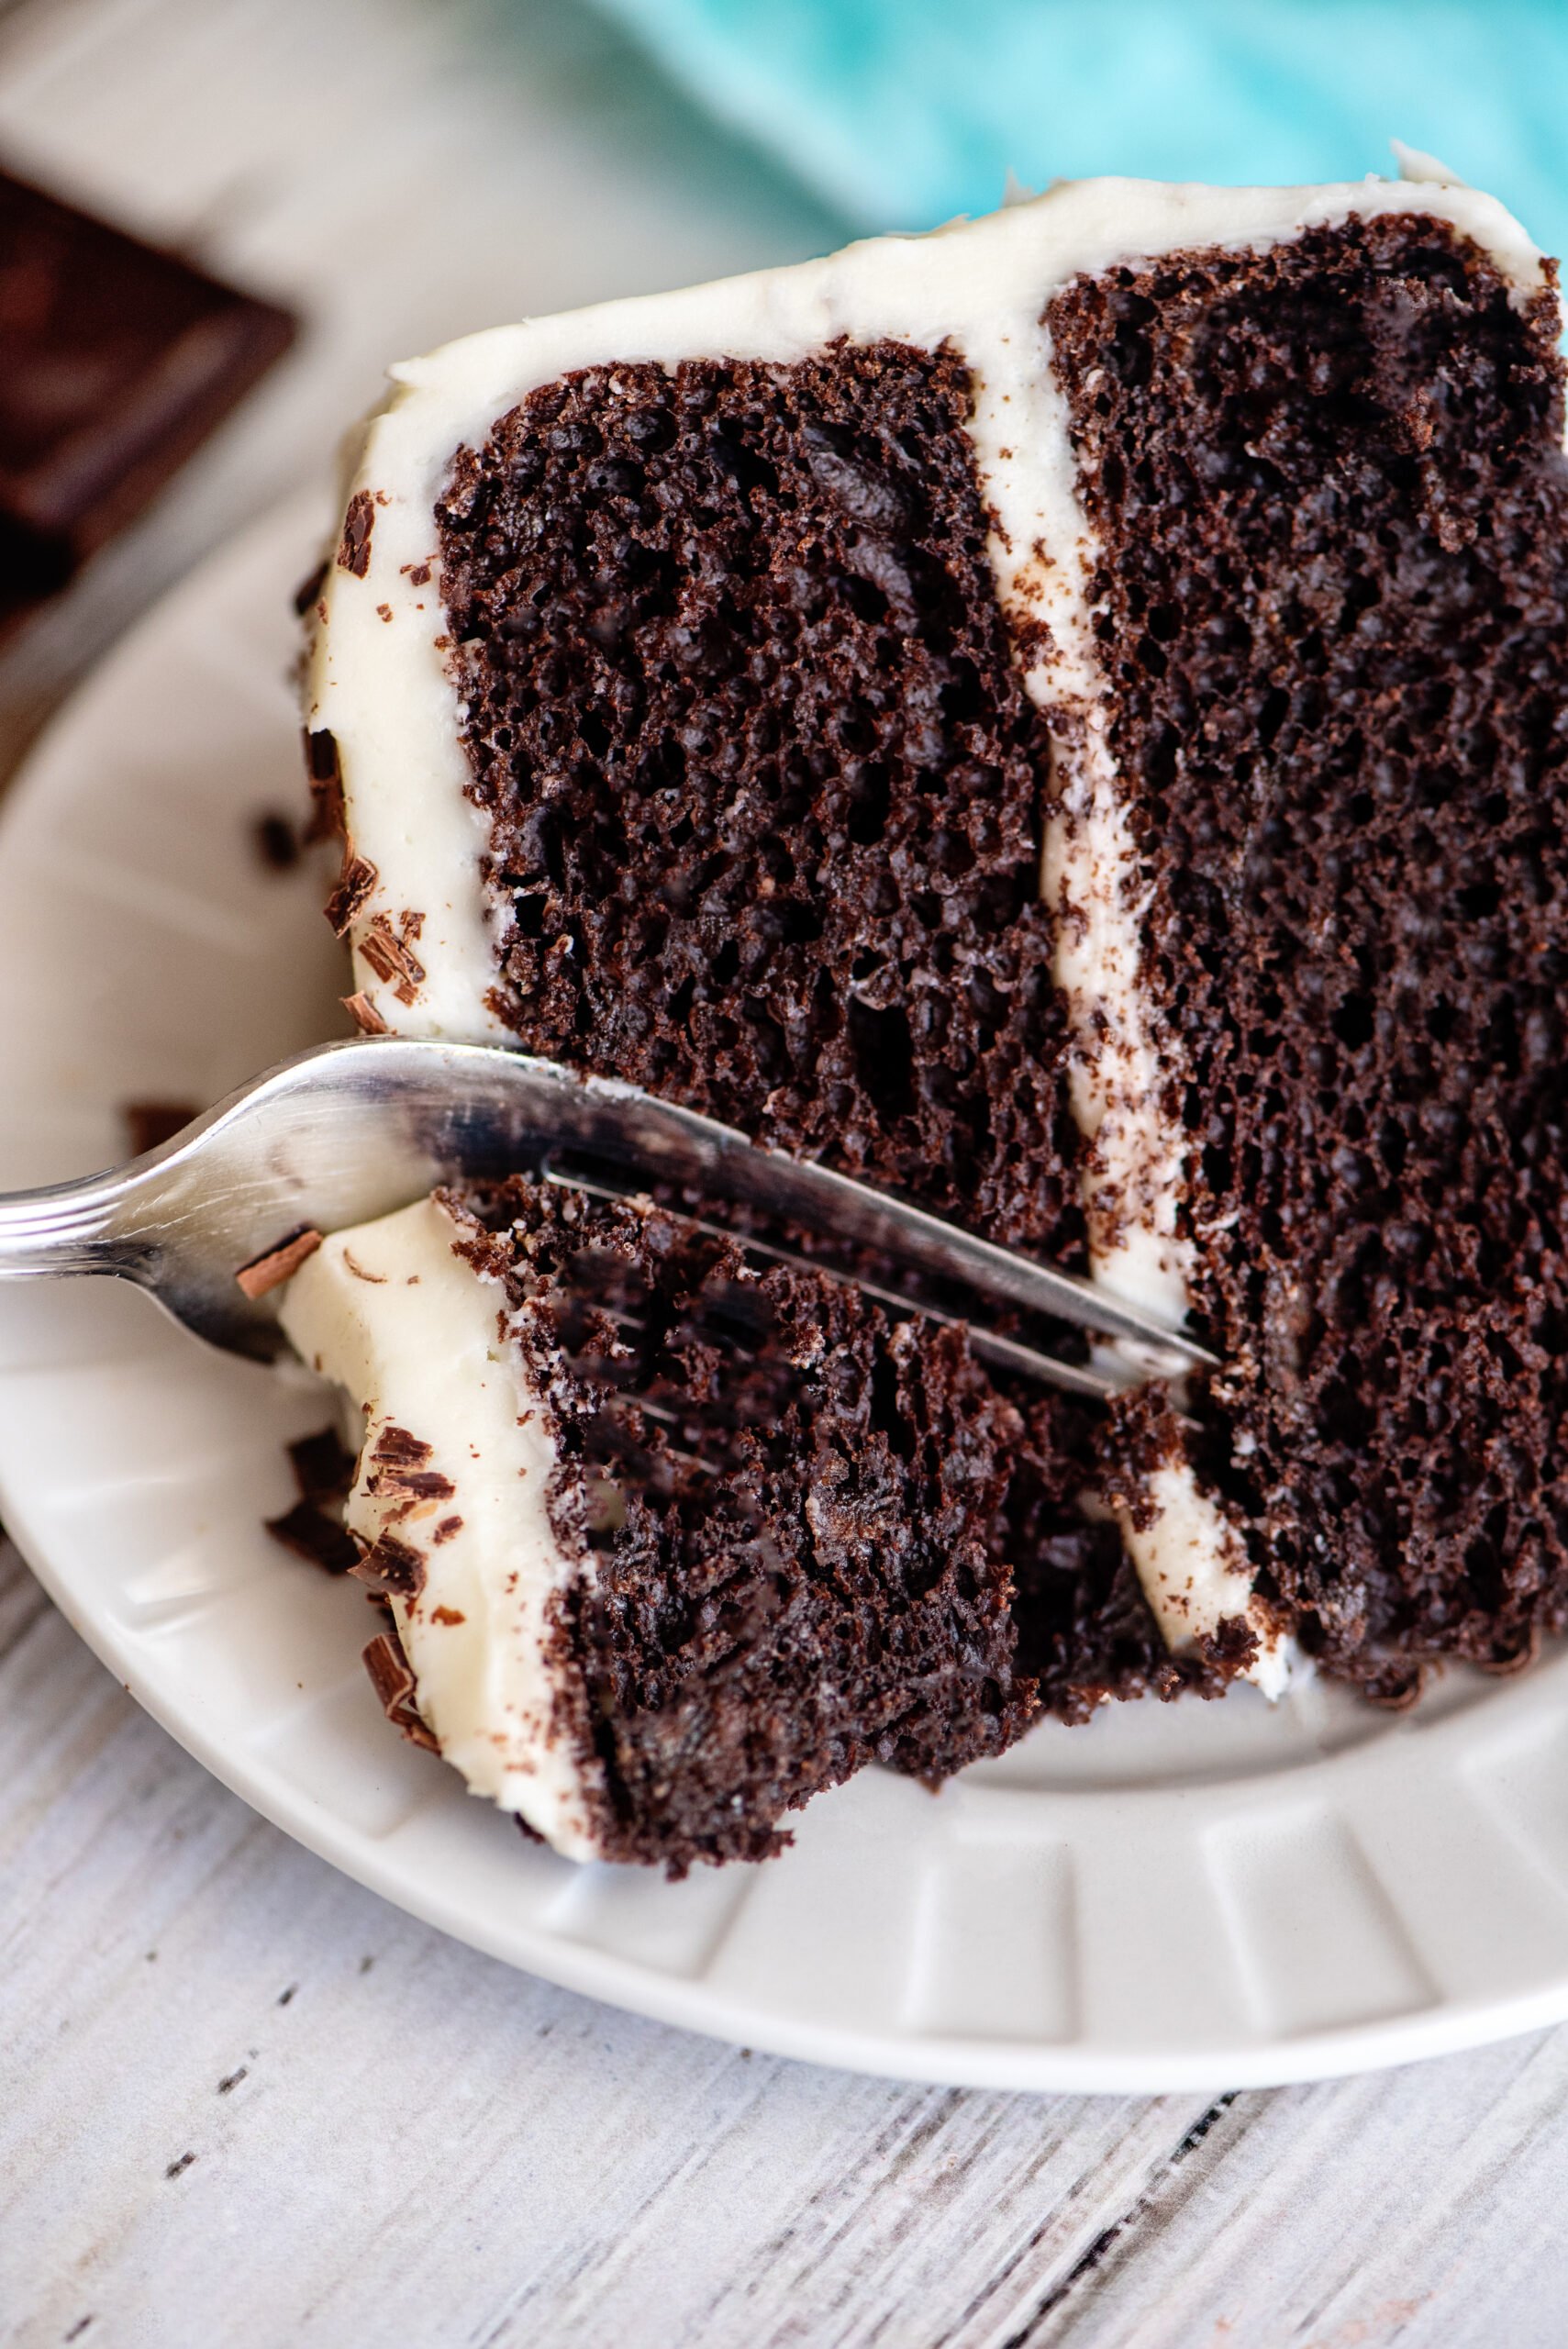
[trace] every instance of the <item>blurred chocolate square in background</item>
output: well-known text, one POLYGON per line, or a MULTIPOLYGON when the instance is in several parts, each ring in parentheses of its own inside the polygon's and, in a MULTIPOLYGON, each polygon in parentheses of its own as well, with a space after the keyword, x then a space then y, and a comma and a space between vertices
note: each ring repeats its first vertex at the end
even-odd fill
POLYGON ((296 323, 289 312, 222 284, 186 262, 0 171, 0 631, 69 583, 83 561, 149 501, 292 340, 296 323))

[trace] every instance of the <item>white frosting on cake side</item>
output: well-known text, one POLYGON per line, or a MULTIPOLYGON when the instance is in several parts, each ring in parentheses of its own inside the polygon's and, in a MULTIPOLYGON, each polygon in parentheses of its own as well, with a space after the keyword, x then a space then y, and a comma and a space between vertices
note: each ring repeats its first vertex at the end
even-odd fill
POLYGON ((361 1427, 359 1465, 346 1521, 368 1546, 387 1531, 421 1553, 426 1580, 416 1598, 391 1600, 421 1716, 472 1791, 520 1816, 562 1854, 577 1860, 595 1856, 595 1818, 604 1793, 596 1762, 586 1759, 555 1647, 550 1603, 582 1569, 558 1542, 546 1500, 555 1457, 548 1414, 517 1349, 498 1334, 505 1293, 453 1252, 458 1226, 430 1199, 330 1237, 290 1281, 282 1308, 283 1327, 304 1360, 346 1392, 361 1427), (448 1479, 452 1493, 406 1510, 395 1489, 374 1491, 376 1444, 390 1426, 431 1447, 423 1466, 448 1479))
POLYGON ((1151 1003, 1140 975, 1146 888, 1106 734, 1105 691, 1094 635, 1090 586, 1096 551, 1081 503, 1064 399, 1051 371, 1049 336, 1039 321, 1015 315, 964 339, 979 387, 971 431, 995 522, 989 549, 1000 600, 1026 652, 1025 686, 1047 717, 1053 739, 1053 802, 1043 843, 1041 893, 1057 913, 1054 975, 1064 996, 1076 1047, 1070 1073, 1073 1114, 1088 1144, 1082 1178, 1094 1277, 1176 1328, 1187 1308, 1191 1247, 1176 1230, 1184 1143, 1162 1110, 1163 1073, 1151 1003))
MULTIPOLYGON (((1056 967, 1074 1037, 1071 1106, 1086 1141, 1084 1187, 1093 1277, 1175 1326, 1186 1309, 1194 1267, 1192 1242, 1180 1230, 1184 1156, 1157 1008, 1140 980, 1146 885, 1108 742, 1089 594, 1096 556, 1042 318, 1051 297, 1074 278, 1189 249, 1261 250, 1355 216, 1426 213, 1476 242, 1523 301, 1547 284, 1540 253, 1496 200, 1455 183, 1427 158, 1408 159, 1415 179, 1291 189, 1220 189, 1115 179, 1078 182, 926 237, 873 239, 793 268, 494 329, 397 368, 388 406, 369 424, 353 488, 374 504, 364 575, 334 565, 324 590, 311 666, 308 722, 337 737, 350 836, 377 875, 355 925, 356 982, 388 1024, 405 1033, 487 1040, 506 1033, 488 1005, 506 912, 487 902, 481 869, 487 827, 464 796, 463 711, 448 666, 433 509, 458 449, 482 445, 495 421, 539 387, 582 367, 721 357, 789 362, 820 352, 837 338, 954 346, 970 365, 976 398, 971 430, 982 490, 995 519, 990 551, 999 596, 1019 636, 1029 688, 1052 729, 1055 802, 1043 845, 1041 887, 1061 914, 1056 967), (426 975, 408 1004, 363 960, 362 939, 377 914, 399 932, 408 913, 422 914, 417 952, 426 975)), ((1122 1532, 1169 1643, 1178 1650, 1229 1615, 1248 1616, 1261 1637, 1253 1678, 1277 1687, 1288 1657, 1251 1596, 1240 1540, 1183 1463, 1162 1468, 1139 1528, 1124 1513, 1122 1532)))
POLYGON ((1246 1675, 1272 1698, 1283 1694, 1298 1662, 1294 1642, 1275 1631, 1251 1595, 1251 1572, 1240 1538, 1213 1498, 1200 1488, 1188 1464, 1176 1458, 1153 1470, 1144 1483, 1141 1509, 1114 1511, 1126 1547, 1169 1649, 1178 1654, 1200 1633, 1212 1632, 1223 1620, 1239 1616, 1249 1621, 1258 1639, 1258 1649, 1246 1675))

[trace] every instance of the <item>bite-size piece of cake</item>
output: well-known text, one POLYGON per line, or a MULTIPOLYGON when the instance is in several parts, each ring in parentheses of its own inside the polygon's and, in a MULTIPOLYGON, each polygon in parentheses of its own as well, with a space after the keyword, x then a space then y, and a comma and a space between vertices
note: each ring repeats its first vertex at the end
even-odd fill
POLYGON ((447 1192, 328 1240, 291 1279, 282 1313, 299 1354, 345 1388, 362 1432, 346 1523, 363 1553, 355 1573, 387 1599, 395 1622, 367 1656, 393 1718, 435 1744, 469 1781, 569 1856, 664 1863, 762 1857, 778 1845, 781 1815, 873 1758, 933 1780, 1013 1741, 1038 1708, 1037 1680, 1021 1666, 1005 1516, 1009 1486, 1026 1455, 1050 1487, 1050 1450, 973 1362, 962 1330, 887 1317, 850 1286, 807 1270, 751 1263, 736 1245, 665 1211, 521 1179, 447 1192))

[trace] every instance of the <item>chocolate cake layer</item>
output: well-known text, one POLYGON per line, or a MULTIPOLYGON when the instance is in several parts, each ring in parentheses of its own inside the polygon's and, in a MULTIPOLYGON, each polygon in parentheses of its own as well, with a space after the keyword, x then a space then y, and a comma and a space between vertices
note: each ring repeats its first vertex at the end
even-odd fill
POLYGON ((446 1196, 470 1233, 459 1251, 505 1293, 508 1331, 550 1410, 557 1462, 550 1498, 559 1544, 589 1563, 561 1597, 555 1619, 563 1664, 581 1676, 609 1811, 598 1832, 603 1856, 684 1867, 695 1859, 759 1858, 778 1847, 784 1812, 873 1759, 934 1779, 1013 1742, 1037 1709, 1035 1684, 1018 1671, 1008 1562, 995 1542, 1022 1420, 973 1363, 961 1332, 911 1321, 897 1327, 845 1285, 777 1266, 759 1271, 736 1248, 661 1211, 596 1203, 521 1180, 446 1196))
POLYGON ((1082 279, 1051 300, 1047 317, 1101 556, 1093 586, 1115 750, 1154 888, 1146 950, 1184 1081, 1195 1302, 1229 1366, 1208 1464, 1247 1527, 1258 1565, 1327 1666, 1391 1698, 1414 1690, 1425 1655, 1451 1653, 1501 1668, 1568 1620, 1568 1272, 1565 1268, 1563 982, 1568 937, 1568 500, 1555 294, 1521 298, 1475 247, 1431 217, 1396 216, 1317 228, 1260 253, 1183 253, 1082 279))
POLYGON ((1046 732, 1024 689, 995 596, 967 423, 971 376, 955 354, 879 341, 784 365, 722 359, 583 370, 532 394, 457 462, 439 509, 442 592, 465 708, 473 796, 491 818, 490 874, 511 905, 495 1005, 529 1049, 629 1078, 798 1151, 828 1156, 1005 1237, 1071 1256, 1079 1230, 1049 919, 1038 897, 1046 732))

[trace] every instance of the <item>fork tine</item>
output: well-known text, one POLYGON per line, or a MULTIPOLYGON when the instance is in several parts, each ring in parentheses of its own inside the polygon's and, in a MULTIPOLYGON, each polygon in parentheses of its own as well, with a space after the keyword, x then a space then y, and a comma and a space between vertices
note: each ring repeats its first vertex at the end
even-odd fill
MULTIPOLYGON (((916 1315, 945 1327, 966 1326, 974 1354, 993 1365, 1103 1402, 1122 1390, 1124 1386, 1098 1370, 1062 1361, 1006 1336, 873 1283, 806 1259, 789 1251, 681 1211, 682 1220, 695 1230, 797 1272, 820 1275, 873 1299, 901 1315, 916 1315)), ((614 1203, 639 1196, 547 1164, 543 1169, 544 1179, 558 1187, 575 1190, 597 1200, 614 1203)))

